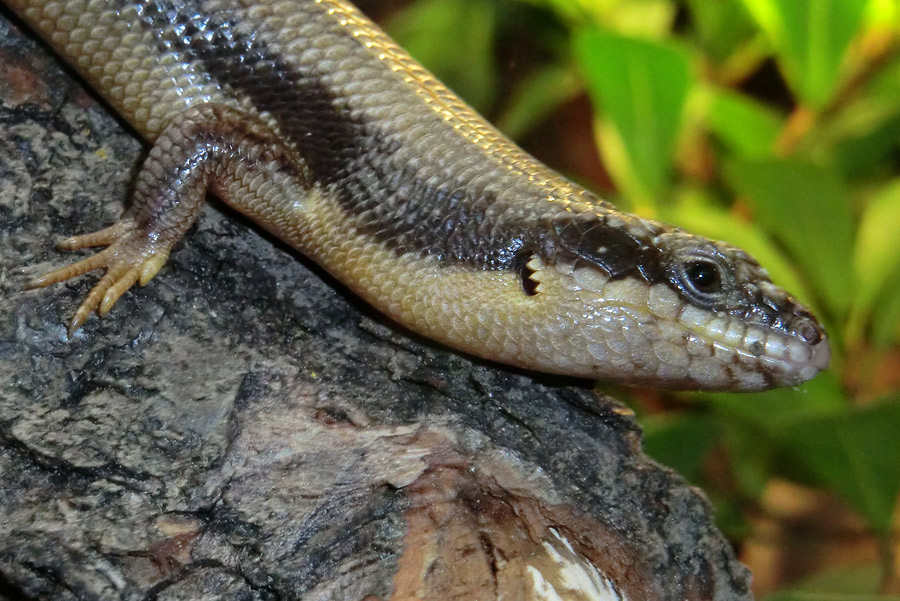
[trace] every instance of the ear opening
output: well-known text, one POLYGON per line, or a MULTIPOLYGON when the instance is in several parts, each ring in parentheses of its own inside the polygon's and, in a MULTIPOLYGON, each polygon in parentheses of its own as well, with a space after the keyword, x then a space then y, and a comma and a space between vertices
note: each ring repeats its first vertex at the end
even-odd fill
POLYGON ((531 253, 525 253, 519 267, 519 273, 521 286, 523 291, 526 296, 535 296, 539 293, 537 289, 539 283, 532 277, 536 272, 530 267, 531 259, 534 255, 531 253))

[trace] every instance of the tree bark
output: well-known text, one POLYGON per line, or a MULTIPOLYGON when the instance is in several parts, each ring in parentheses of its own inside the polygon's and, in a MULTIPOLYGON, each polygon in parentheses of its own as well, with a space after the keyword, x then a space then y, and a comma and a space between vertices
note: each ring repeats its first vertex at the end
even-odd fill
POLYGON ((410 334, 376 314, 307 260, 213 203, 152 284, 126 293, 106 319, 93 318, 69 340, 64 325, 98 277, 91 275, 44 290, 21 291, 27 279, 75 259, 53 248, 53 240, 109 225, 119 216, 143 150, 141 143, 49 56, 4 19, 0 20, 0 427, 0 599, 324 599, 347 600, 547 599, 750 599, 748 574, 714 526, 707 500, 680 477, 643 456, 640 432, 629 409, 590 390, 589 383, 526 374, 466 358, 410 334))

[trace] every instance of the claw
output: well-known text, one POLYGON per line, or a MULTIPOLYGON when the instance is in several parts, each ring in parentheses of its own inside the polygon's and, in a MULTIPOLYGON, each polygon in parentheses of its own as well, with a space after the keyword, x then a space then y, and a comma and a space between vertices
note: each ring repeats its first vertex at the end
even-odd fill
POLYGON ((110 249, 107 249, 97 254, 78 261, 31 280, 25 285, 25 289, 32 289, 47 286, 67 280, 106 266, 110 255, 110 249))
POLYGON ((140 266, 131 266, 120 275, 116 274, 118 277, 107 289, 97 309, 98 316, 104 317, 125 291, 129 289, 138 280, 140 273, 140 266))
POLYGON ((105 246, 110 246, 118 240, 125 234, 133 229, 133 224, 129 221, 121 220, 113 225, 98 231, 61 240, 57 244, 57 248, 64 250, 76 250, 90 247, 105 246))
POLYGON ((70 337, 82 326, 92 312, 96 312, 100 317, 104 317, 116 302, 138 279, 140 272, 140 265, 133 265, 129 263, 115 263, 108 266, 107 272, 92 289, 87 297, 79 307, 69 324, 68 331, 70 337))
POLYGON ((122 295, 137 282, 145 284, 157 274, 169 256, 169 246, 154 247, 156 243, 152 238, 135 230, 133 222, 125 218, 112 226, 93 233, 69 238, 58 243, 60 248, 70 250, 99 246, 108 246, 98 253, 34 279, 26 285, 26 289, 43 287, 79 276, 102 267, 106 272, 93 288, 79 307, 69 324, 68 331, 70 337, 83 325, 91 313, 95 312, 102 317, 106 315, 122 295))
POLYGON ((69 338, 83 325, 90 313, 95 311, 112 282, 116 279, 116 275, 111 268, 92 289, 85 300, 81 304, 70 322, 68 329, 69 338))
POLYGON ((157 274, 169 257, 169 248, 164 248, 159 250, 145 261, 142 266, 140 272, 139 282, 141 286, 145 286, 157 274))

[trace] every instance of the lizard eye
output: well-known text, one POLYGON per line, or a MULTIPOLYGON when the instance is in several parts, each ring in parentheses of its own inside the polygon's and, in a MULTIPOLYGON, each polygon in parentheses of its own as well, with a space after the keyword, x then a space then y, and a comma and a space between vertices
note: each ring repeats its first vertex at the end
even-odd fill
POLYGON ((689 284, 695 291, 705 294, 713 294, 722 290, 722 278, 720 270, 716 264, 709 261, 692 261, 684 266, 685 283, 689 284))
POLYGON ((687 295, 702 305, 709 306, 720 301, 731 279, 729 273, 723 265, 713 257, 701 256, 690 254, 674 265, 674 283, 687 295))

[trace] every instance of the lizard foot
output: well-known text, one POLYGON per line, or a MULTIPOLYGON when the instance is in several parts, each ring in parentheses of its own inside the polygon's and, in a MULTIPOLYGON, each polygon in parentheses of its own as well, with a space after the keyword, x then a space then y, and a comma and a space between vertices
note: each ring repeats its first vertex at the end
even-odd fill
POLYGON ((106 246, 99 253, 48 273, 29 282, 25 289, 43 287, 70 279, 100 268, 107 270, 105 274, 90 292, 69 323, 68 332, 70 336, 81 327, 91 312, 95 312, 102 317, 106 315, 122 294, 137 282, 143 286, 155 276, 168 258, 170 246, 157 243, 152 236, 138 229, 132 220, 126 218, 109 227, 89 234, 64 239, 57 244, 62 250, 75 250, 89 247, 106 246))

